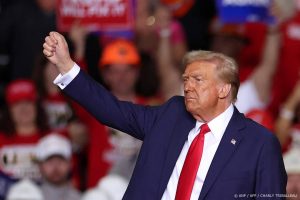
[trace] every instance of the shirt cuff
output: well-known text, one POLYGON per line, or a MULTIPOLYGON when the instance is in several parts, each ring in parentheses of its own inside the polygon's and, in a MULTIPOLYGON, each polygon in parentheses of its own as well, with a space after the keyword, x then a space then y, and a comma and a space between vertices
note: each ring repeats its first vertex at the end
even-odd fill
POLYGON ((80 67, 75 63, 71 70, 65 74, 64 75, 60 74, 57 76, 53 82, 55 84, 61 88, 63 90, 74 78, 78 75, 80 71, 80 67))

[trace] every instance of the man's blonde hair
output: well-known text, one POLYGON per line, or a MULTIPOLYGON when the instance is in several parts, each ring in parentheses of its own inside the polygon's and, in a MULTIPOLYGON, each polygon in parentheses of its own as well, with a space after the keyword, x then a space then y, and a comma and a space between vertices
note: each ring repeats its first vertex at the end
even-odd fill
POLYGON ((210 62, 216 64, 216 69, 217 75, 220 79, 226 83, 230 83, 231 85, 231 94, 232 102, 235 102, 237 98, 237 95, 240 83, 239 78, 238 66, 234 59, 223 54, 210 51, 199 50, 197 51, 193 51, 189 52, 184 56, 183 61, 183 65, 185 69, 187 65, 188 65, 194 62, 210 62))

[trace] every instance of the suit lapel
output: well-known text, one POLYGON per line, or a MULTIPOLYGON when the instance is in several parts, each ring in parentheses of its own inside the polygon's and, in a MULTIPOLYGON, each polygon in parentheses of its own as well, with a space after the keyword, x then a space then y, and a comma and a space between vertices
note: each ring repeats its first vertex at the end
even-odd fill
POLYGON ((243 120, 244 116, 237 111, 236 107, 233 114, 233 115, 229 123, 221 140, 218 148, 213 159, 208 172, 205 179, 202 190, 200 194, 199 200, 200 200, 204 199, 207 193, 212 186, 214 182, 215 182, 222 170, 229 161, 231 157, 231 156, 237 148, 241 141, 243 137, 243 135, 238 131, 241 129, 245 126, 243 122, 243 120))
POLYGON ((196 122, 196 120, 187 112, 186 111, 185 116, 181 117, 178 117, 177 123, 174 125, 174 129, 171 137, 166 156, 165 164, 164 165, 161 176, 162 178, 160 184, 159 194, 159 198, 161 198, 167 186, 170 177, 172 173, 177 160, 179 156, 190 131, 195 126, 196 122))

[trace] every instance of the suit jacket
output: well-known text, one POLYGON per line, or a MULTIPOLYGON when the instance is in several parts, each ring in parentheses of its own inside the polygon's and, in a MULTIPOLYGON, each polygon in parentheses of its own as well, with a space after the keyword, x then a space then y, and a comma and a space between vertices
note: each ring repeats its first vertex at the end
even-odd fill
MULTIPOLYGON (((154 107, 137 105, 129 102, 119 101, 100 85, 83 72, 81 71, 69 85, 64 90, 65 93, 83 106, 101 122, 109 126, 113 127, 144 141, 130 182, 123 199, 134 200, 156 200, 161 199, 180 153, 191 129, 194 128, 196 121, 186 110, 183 97, 178 96, 172 98, 161 106, 154 107)), ((284 194, 287 180, 281 153, 280 144, 274 135, 262 126, 251 120, 246 118, 235 108, 233 115, 227 127, 216 152, 206 177, 199 199, 217 200, 240 199, 253 199, 273 195, 274 199, 284 199, 278 196, 284 194)))

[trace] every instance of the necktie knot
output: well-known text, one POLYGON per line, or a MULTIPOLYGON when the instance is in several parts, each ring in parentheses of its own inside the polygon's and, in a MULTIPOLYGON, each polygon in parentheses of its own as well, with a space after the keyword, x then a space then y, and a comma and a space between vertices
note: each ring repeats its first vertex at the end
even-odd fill
POLYGON ((210 130, 210 129, 208 125, 207 124, 207 123, 203 124, 202 124, 200 128, 201 128, 200 133, 201 134, 205 134, 211 131, 210 130))

